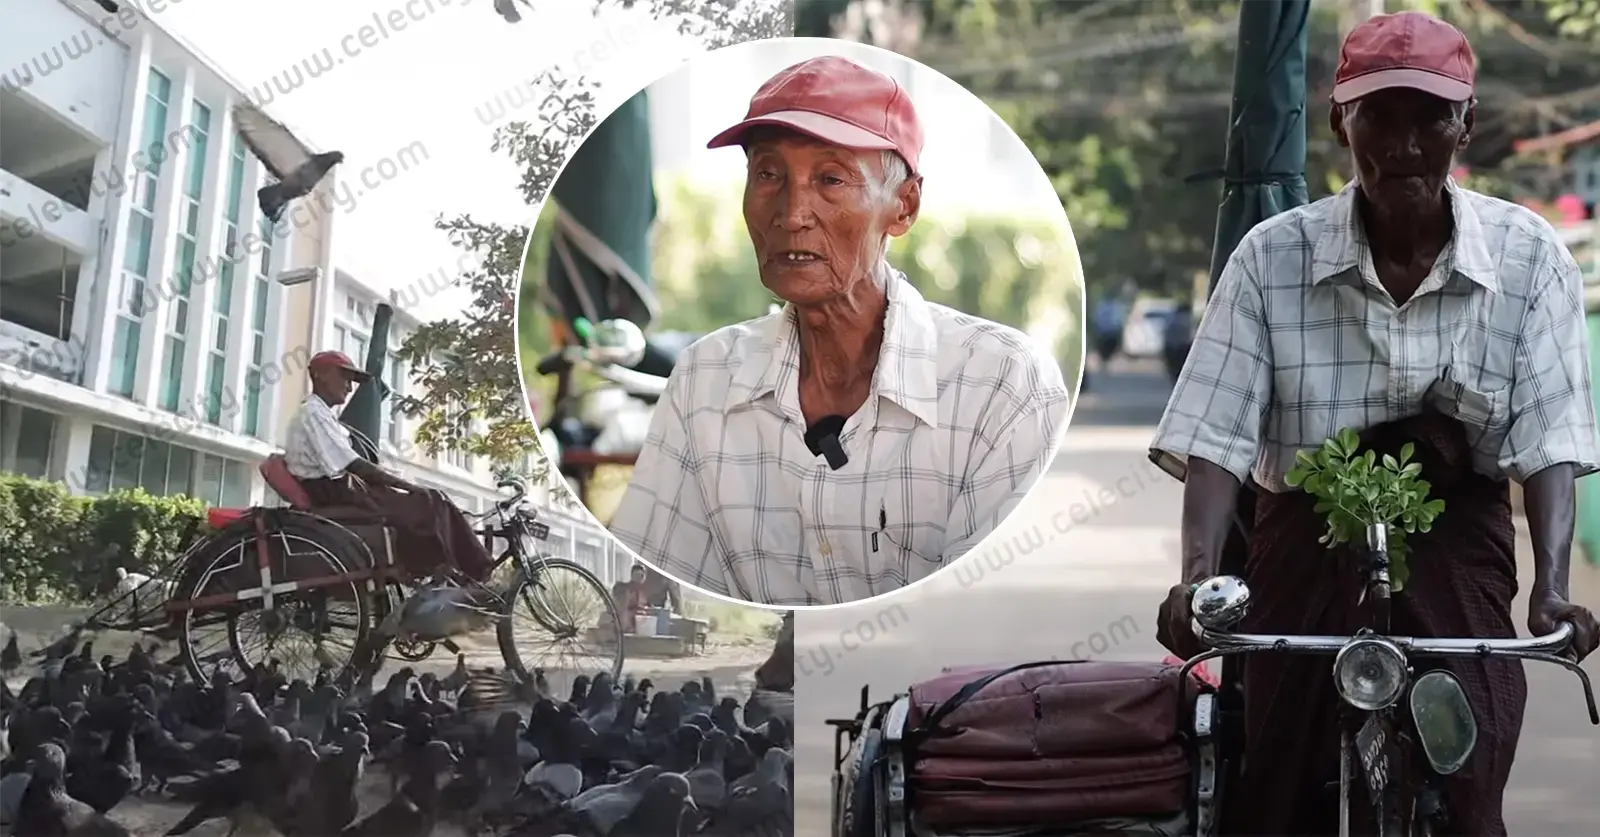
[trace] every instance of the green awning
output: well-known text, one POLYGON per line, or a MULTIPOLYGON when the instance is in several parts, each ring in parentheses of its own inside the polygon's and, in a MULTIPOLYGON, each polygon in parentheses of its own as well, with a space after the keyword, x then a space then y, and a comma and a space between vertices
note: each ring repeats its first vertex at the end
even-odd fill
POLYGON ((547 260, 546 279, 552 314, 568 323, 581 316, 593 322, 614 318, 628 319, 646 329, 659 311, 651 285, 650 231, 656 216, 649 106, 646 91, 640 91, 598 124, 581 145, 552 188, 551 201, 556 216, 547 260))
POLYGON ((1213 174, 1225 183, 1217 219, 1211 266, 1211 281, 1213 286, 1241 238, 1254 226, 1269 217, 1309 202, 1305 177, 1307 132, 1306 71, 1307 41, 1311 10, 1310 0, 1245 0, 1241 3, 1227 149, 1223 170, 1213 174))

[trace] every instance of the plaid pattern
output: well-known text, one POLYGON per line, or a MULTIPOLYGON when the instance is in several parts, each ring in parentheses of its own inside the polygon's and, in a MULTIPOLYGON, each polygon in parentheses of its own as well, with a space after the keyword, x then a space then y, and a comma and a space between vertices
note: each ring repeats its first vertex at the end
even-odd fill
POLYGON ((610 527, 618 538, 645 561, 684 582, 717 594, 765 604, 795 606, 847 603, 894 591, 928 576, 968 552, 1007 516, 1049 465, 1068 410, 1069 396, 1058 364, 1019 332, 924 300, 902 275, 891 270, 885 332, 871 396, 846 424, 841 440, 850 461, 836 472, 806 447, 798 390, 800 354, 795 312, 788 307, 769 316, 718 330, 690 347, 679 360, 655 414, 648 441, 610 527))
POLYGON ((336 478, 343 477, 346 467, 359 457, 352 445, 349 430, 342 424, 330 405, 313 393, 304 400, 300 410, 291 422, 285 450, 285 463, 291 474, 300 479, 336 478))
POLYGON ((1244 237, 1221 276, 1152 444, 1151 459, 1181 480, 1190 456, 1213 462, 1242 479, 1249 474, 1268 491, 1282 492, 1297 450, 1314 448, 1345 426, 1363 429, 1436 409, 1466 426, 1477 472, 1521 481, 1551 464, 1573 463, 1582 477, 1599 469, 1581 270, 1548 223, 1523 207, 1462 189, 1448 185, 1456 236, 1411 300, 1398 308, 1379 283, 1355 213, 1355 188, 1264 221, 1244 237))

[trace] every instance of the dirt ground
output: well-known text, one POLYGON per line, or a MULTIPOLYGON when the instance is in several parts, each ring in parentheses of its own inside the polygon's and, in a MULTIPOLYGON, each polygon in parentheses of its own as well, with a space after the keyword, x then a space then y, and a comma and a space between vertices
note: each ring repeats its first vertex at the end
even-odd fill
MULTIPOLYGON (((712 633, 705 654, 673 659, 643 658, 625 660, 624 674, 651 678, 659 689, 675 689, 688 680, 710 675, 720 692, 736 694, 742 701, 754 688, 754 670, 770 655, 773 641, 738 635, 712 633)), ((0 605, 0 643, 16 630, 24 655, 60 637, 78 610, 59 607, 17 607, 0 605)), ((161 835, 187 812, 186 806, 155 797, 124 801, 110 815, 141 837, 161 835)), ((501 659, 492 634, 458 641, 470 667, 501 667, 501 659)), ((389 778, 379 769, 369 769, 362 793, 363 816, 388 802, 389 778)), ((139 634, 109 632, 95 635, 95 653, 123 657, 139 634)), ((441 648, 427 661, 409 664, 419 672, 433 671, 442 676, 455 666, 453 656, 441 648)), ((226 823, 210 823, 191 832, 194 837, 221 837, 227 833, 226 823)), ((434 832, 439 837, 456 837, 464 832, 443 824, 434 832)), ((27 668, 10 684, 15 688, 36 672, 27 668)), ((169 644, 162 649, 171 654, 177 646, 169 644)), ((397 667, 392 658, 383 671, 397 667)), ((235 837, 252 837, 241 832, 235 837)))

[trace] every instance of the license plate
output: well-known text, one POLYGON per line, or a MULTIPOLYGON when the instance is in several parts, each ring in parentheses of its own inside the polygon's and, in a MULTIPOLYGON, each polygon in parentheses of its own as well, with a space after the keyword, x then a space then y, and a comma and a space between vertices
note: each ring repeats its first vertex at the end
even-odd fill
POLYGON ((1374 798, 1379 797, 1386 790, 1389 783, 1389 738, 1387 726, 1377 713, 1369 714, 1355 737, 1355 748, 1368 787, 1374 798))

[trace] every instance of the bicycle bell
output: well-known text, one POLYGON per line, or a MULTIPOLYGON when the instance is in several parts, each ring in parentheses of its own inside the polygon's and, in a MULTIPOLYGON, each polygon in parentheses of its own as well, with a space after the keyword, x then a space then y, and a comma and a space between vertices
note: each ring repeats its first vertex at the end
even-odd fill
POLYGON ((1250 593, 1245 581, 1235 576, 1215 576, 1203 582, 1195 589, 1191 601, 1191 613, 1204 629, 1215 631, 1224 631, 1238 624, 1248 612, 1250 593))
POLYGON ((640 328, 633 322, 622 319, 603 320, 590 331, 587 353, 593 363, 631 368, 641 361, 646 351, 646 340, 640 328))

